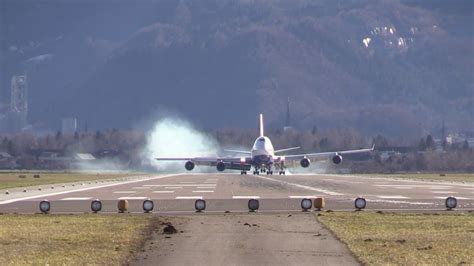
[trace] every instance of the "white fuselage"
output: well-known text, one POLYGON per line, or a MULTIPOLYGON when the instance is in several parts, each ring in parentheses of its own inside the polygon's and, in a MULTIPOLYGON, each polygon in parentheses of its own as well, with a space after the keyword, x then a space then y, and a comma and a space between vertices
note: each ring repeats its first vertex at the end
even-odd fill
POLYGON ((252 148, 251 153, 251 157, 253 158, 262 156, 266 156, 270 158, 274 158, 274 148, 269 138, 265 136, 260 136, 262 137, 257 138, 252 148))

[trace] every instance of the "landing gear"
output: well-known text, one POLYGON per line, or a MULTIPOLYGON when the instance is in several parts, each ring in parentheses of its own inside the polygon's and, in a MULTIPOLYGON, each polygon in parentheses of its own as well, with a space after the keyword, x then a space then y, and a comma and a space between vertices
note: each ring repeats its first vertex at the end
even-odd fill
POLYGON ((253 173, 253 175, 259 175, 259 171, 257 170, 256 169, 253 173))
POLYGON ((285 175, 286 174, 285 170, 280 170, 279 173, 279 175, 285 175))
POLYGON ((241 171, 241 175, 247 175, 247 171, 241 171))
POLYGON ((273 171, 269 170, 267 171, 267 175, 273 175, 273 171))

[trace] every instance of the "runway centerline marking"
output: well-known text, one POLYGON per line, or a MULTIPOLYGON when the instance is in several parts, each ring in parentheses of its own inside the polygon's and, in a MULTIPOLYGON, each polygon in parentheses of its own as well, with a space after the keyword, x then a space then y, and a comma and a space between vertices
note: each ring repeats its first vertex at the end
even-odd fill
POLYGON ((51 193, 37 195, 31 196, 12 199, 8 200, 0 201, 0 205, 6 204, 27 200, 40 198, 44 197, 53 196, 72 193, 85 191, 114 186, 134 183, 150 181, 151 180, 160 179, 173 176, 179 176, 184 174, 172 174, 168 175, 158 176, 155 177, 137 180, 135 180, 120 182, 112 184, 109 184, 89 187, 71 190, 51 193))
POLYGON ((68 198, 64 198, 60 200, 64 201, 68 201, 81 200, 89 200, 93 198, 89 197, 70 197, 68 198))
POLYGON ((284 184, 293 186, 304 189, 309 190, 315 191, 333 196, 345 195, 343 193, 335 192, 327 190, 315 188, 315 187, 308 186, 295 183, 288 182, 267 177, 260 176, 258 175, 254 175, 254 177, 260 178, 284 184))

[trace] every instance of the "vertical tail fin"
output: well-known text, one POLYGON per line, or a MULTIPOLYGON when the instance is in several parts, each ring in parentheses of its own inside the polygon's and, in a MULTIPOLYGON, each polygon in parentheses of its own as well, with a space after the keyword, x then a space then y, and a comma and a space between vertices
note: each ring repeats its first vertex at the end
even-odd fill
POLYGON ((263 114, 260 114, 259 123, 260 121, 260 128, 259 126, 260 130, 260 137, 264 136, 264 129, 263 118, 263 114))

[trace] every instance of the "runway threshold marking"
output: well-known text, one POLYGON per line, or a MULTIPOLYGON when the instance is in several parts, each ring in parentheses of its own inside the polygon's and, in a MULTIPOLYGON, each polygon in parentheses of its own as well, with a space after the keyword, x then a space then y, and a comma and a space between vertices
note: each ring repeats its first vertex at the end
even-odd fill
POLYGON ((172 174, 168 175, 158 176, 155 177, 144 179, 127 181, 110 184, 103 185, 90 187, 71 190, 51 193, 37 195, 31 196, 12 199, 8 200, 0 201, 0 205, 1 205, 27 200, 40 198, 65 194, 90 190, 121 185, 134 183, 150 181, 151 180, 160 179, 173 176, 178 176, 183 175, 185 174, 172 174))
POLYGON ((269 180, 271 181, 293 186, 304 189, 309 190, 315 191, 333 196, 338 196, 343 195, 345 194, 337 192, 321 189, 320 189, 313 187, 285 181, 262 176, 258 175, 254 175, 255 177, 264 179, 269 180))
POLYGON ((215 187, 206 187, 202 186, 204 187, 197 187, 197 189, 215 189, 215 187))
POLYGON ((60 200, 64 201, 68 201, 83 200, 89 200, 93 198, 89 197, 70 197, 68 198, 64 198, 60 200))
POLYGON ((176 191, 167 190, 165 191, 152 191, 152 193, 173 193, 176 191))
POLYGON ((214 193, 214 191, 206 190, 198 190, 196 191, 192 191, 192 193, 214 193))
POLYGON ((261 197, 259 196, 232 196, 232 199, 258 199, 261 197))
POLYGON ((164 189, 182 189, 182 187, 164 187, 164 189))
POLYGON ((136 193, 136 191, 115 191, 112 193, 117 194, 127 194, 136 193))
POLYGON ((200 196, 178 196, 174 199, 201 199, 204 197, 200 196))

